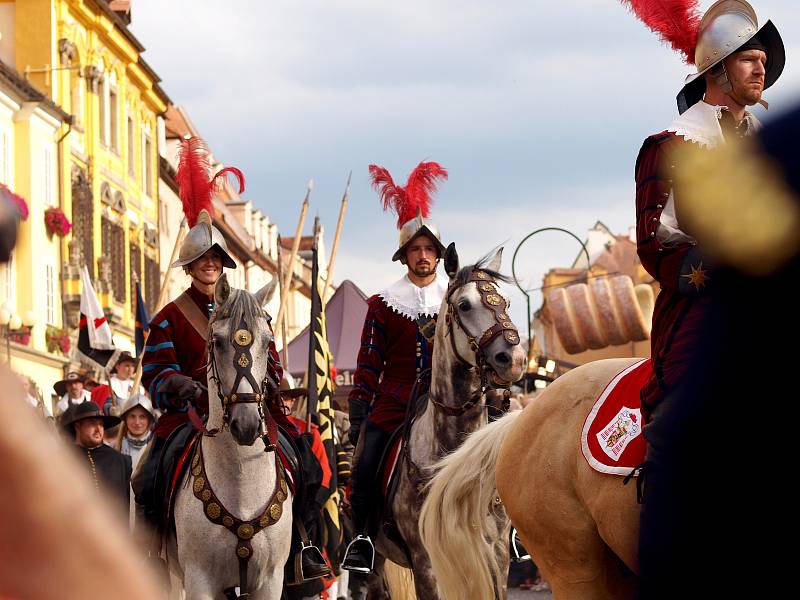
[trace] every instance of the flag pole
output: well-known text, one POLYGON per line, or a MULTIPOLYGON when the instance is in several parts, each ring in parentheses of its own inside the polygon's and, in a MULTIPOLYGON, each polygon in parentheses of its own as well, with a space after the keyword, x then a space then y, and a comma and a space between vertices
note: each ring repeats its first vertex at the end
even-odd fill
POLYGON ((350 194, 352 170, 348 176, 346 188, 342 198, 340 210, 329 262, 327 268, 324 290, 321 298, 323 307, 326 305, 330 291, 331 291, 333 282, 333 275, 343 222, 350 194))
MULTIPOLYGON (((186 224, 186 217, 181 222, 166 270, 162 280, 162 284, 156 304, 154 314, 158 312, 164 304, 167 288, 171 278, 172 270, 171 265, 175 262, 178 251, 185 236, 187 231, 186 224)), ((144 331, 143 336, 145 346, 142 350, 142 354, 138 357, 138 362, 132 388, 134 394, 138 392, 142 376, 143 357, 146 352, 146 342, 150 331, 144 331)))
MULTIPOLYGON (((278 278, 279 292, 280 298, 284 297, 283 265, 282 262, 282 248, 280 235, 278 235, 277 244, 277 270, 276 277, 278 278)), ((285 323, 282 323, 280 329, 273 332, 277 335, 281 335, 282 343, 282 361, 285 372, 289 372, 287 338, 287 333, 285 323)))
MULTIPOLYGON (((315 404, 314 409, 318 409, 317 379, 315 353, 316 349, 315 344, 315 314, 314 310, 315 306, 314 297, 319 294, 319 281, 318 254, 319 216, 315 216, 312 240, 312 268, 311 287, 312 291, 311 296, 311 315, 309 327, 309 357, 307 373, 307 396, 306 418, 308 431, 310 430, 312 421, 312 395, 315 404)), ((324 311, 320 297, 320 311, 324 311)))
POLYGON ((281 297, 281 301, 276 321, 276 328, 280 328, 283 322, 288 298, 290 291, 290 286, 294 268, 294 263, 296 259, 299 248, 302 232, 309 206, 309 199, 313 186, 313 180, 309 180, 305 197, 303 202, 296 232, 293 242, 292 250, 289 258, 287 271, 284 277, 283 291, 285 292, 281 297))

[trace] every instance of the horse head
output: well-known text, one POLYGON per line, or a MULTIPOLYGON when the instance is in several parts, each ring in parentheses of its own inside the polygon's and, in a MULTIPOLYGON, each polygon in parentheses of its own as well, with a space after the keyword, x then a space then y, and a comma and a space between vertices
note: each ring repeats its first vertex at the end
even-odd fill
POLYGON ((264 404, 277 391, 279 382, 273 381, 269 370, 270 354, 267 349, 274 338, 263 306, 271 299, 276 287, 276 278, 254 294, 240 289, 231 289, 224 273, 215 286, 216 309, 209 323, 209 365, 208 370, 209 392, 209 431, 213 424, 220 430, 227 426, 237 444, 251 446, 265 431, 264 404))
MULTIPOLYGON (((445 329, 442 334, 451 338, 448 344, 457 359, 485 373, 494 385, 506 387, 522 377, 526 361, 526 355, 520 343, 519 333, 507 313, 510 303, 497 284, 501 282, 508 282, 508 278, 499 273, 502 257, 502 247, 490 258, 485 258, 474 264, 460 269, 455 244, 451 243, 444 254, 444 266, 450 281, 440 315, 445 315, 445 329)), ((436 340, 439 344, 445 340, 436 340)))

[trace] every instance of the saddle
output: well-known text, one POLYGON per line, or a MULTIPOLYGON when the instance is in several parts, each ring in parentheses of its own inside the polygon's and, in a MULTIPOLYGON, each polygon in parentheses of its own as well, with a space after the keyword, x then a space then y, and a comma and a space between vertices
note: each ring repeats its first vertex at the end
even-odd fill
MULTIPOLYGON (((378 472, 380 477, 381 487, 381 502, 377 503, 372 516, 375 522, 380 523, 384 535, 404 553, 410 565, 411 563, 411 553, 397 526, 392 509, 393 500, 396 493, 402 471, 398 467, 402 462, 408 443, 413 424, 426 406, 428 402, 428 393, 416 395, 413 401, 409 403, 404 424, 392 433, 382 455, 378 472)), ((409 469, 409 475, 414 478, 413 465, 409 469)))

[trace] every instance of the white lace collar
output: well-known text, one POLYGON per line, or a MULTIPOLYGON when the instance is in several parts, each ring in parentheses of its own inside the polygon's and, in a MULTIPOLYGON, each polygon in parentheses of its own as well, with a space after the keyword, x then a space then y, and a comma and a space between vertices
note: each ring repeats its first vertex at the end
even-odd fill
POLYGON ((412 320, 416 320, 421 315, 434 316, 438 314, 441 304, 447 289, 446 285, 438 275, 434 281, 425 287, 417 287, 407 275, 378 294, 392 310, 412 320))
MULTIPOLYGON (((720 121, 724 107, 711 105, 701 100, 674 120, 667 130, 683 137, 687 141, 696 143, 703 147, 713 148, 725 142, 720 121)), ((745 116, 750 132, 754 133, 761 128, 761 123, 755 116, 746 111, 745 116)))

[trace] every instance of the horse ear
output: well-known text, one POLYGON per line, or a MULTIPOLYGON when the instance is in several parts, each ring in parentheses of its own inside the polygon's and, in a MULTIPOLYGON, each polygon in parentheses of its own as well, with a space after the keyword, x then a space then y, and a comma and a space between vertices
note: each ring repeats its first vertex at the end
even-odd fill
POLYGON ((264 307, 272 298, 277 288, 278 280, 277 276, 254 294, 259 306, 264 307))
POLYGON ((228 299, 231 292, 231 288, 227 280, 226 274, 222 274, 215 286, 215 291, 214 293, 217 306, 223 305, 228 299))
POLYGON ((450 279, 454 278, 459 269, 459 259, 454 242, 451 242, 446 249, 444 256, 444 267, 446 272, 450 279))
POLYGON ((500 247, 496 252, 492 258, 487 265, 486 269, 496 272, 500 272, 503 251, 504 247, 500 247))

